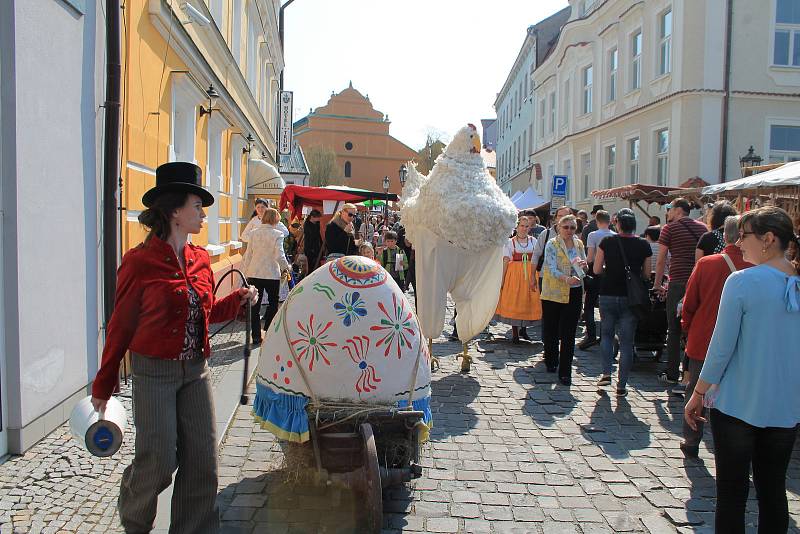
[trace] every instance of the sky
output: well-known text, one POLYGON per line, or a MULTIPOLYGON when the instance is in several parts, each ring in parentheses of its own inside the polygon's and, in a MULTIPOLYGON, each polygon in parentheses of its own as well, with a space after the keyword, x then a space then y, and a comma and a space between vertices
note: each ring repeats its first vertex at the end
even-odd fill
POLYGON ((352 81, 354 88, 367 95, 377 110, 389 115, 391 135, 415 149, 423 147, 428 132, 438 134, 446 142, 461 127, 471 122, 479 126, 480 119, 495 118, 494 100, 501 89, 523 43, 527 27, 567 6, 567 0, 297 0, 285 9, 285 62, 284 89, 294 91, 294 121, 306 116, 310 109, 325 105, 333 92, 340 92, 352 81))

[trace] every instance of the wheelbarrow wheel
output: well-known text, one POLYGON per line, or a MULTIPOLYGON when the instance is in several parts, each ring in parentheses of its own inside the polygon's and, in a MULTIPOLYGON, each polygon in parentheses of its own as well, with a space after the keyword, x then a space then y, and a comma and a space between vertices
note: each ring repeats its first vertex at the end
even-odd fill
POLYGON ((364 475, 363 484, 360 489, 364 499, 364 509, 367 529, 368 533, 380 534, 382 527, 382 487, 375 439, 372 427, 368 422, 360 425, 360 431, 364 445, 363 452, 364 456, 362 470, 364 475))

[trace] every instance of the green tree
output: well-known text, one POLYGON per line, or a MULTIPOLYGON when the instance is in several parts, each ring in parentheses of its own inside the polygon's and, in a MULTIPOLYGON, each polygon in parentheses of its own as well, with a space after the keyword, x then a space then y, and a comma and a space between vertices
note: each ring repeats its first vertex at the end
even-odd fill
POLYGON ((443 151, 446 145, 441 139, 442 134, 440 132, 428 131, 426 138, 425 146, 417 152, 417 157, 415 158, 417 162, 417 170, 422 174, 427 175, 433 167, 436 159, 443 151))
POLYGON ((341 185, 343 181, 343 177, 336 160, 336 152, 329 146, 316 145, 304 150, 305 159, 310 173, 309 180, 309 185, 318 187, 330 185, 341 185))

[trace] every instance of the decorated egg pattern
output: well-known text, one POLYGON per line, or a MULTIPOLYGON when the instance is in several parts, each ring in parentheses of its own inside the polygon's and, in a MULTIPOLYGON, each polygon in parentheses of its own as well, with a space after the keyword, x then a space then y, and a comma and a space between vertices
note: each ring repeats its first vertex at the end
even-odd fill
POLYGON ((314 396, 321 402, 329 401, 369 405, 407 406, 410 390, 413 407, 425 413, 425 422, 430 424, 430 355, 412 306, 390 275, 375 261, 359 256, 347 256, 328 263, 313 272, 294 288, 274 319, 262 343, 257 374, 257 393, 253 413, 263 426, 282 438, 297 441, 307 441, 308 435, 306 405, 314 396))

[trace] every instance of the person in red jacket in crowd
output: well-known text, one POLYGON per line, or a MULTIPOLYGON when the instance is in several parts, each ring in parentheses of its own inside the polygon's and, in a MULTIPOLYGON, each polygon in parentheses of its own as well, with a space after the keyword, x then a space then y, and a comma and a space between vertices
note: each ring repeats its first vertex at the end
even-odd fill
MULTIPOLYGON (((732 272, 753 266, 743 259, 742 252, 735 244, 739 237, 738 216, 729 216, 725 219, 723 234, 725 245, 721 253, 703 257, 697 262, 687 283, 682 312, 681 326, 683 331, 687 333, 685 352, 688 360, 689 381, 686 389, 686 401, 690 400, 698 380, 715 326, 724 283, 732 272)), ((703 435, 703 422, 697 422, 697 430, 692 429, 684 419, 683 428, 683 441, 679 447, 687 457, 698 457, 699 445, 703 435)))
POLYGON ((133 411, 136 431, 134 460, 123 472, 118 503, 120 520, 126 532, 151 532, 156 514, 157 496, 172 483, 172 474, 177 470, 171 510, 171 532, 211 533, 219 531, 219 519, 215 504, 217 489, 217 454, 214 411, 209 372, 205 359, 210 355, 209 324, 230 320, 240 315, 242 306, 256 297, 255 287, 241 288, 218 301, 213 294, 214 282, 207 250, 187 242, 188 235, 200 233, 205 215, 203 208, 213 204, 214 197, 202 187, 201 168, 191 163, 173 162, 159 166, 156 172, 156 186, 145 193, 141 201, 147 207, 138 218, 151 231, 144 242, 126 253, 118 270, 114 310, 108 326, 101 364, 92 387, 92 403, 97 411, 102 411, 117 385, 120 361, 129 349, 132 357, 133 411))

